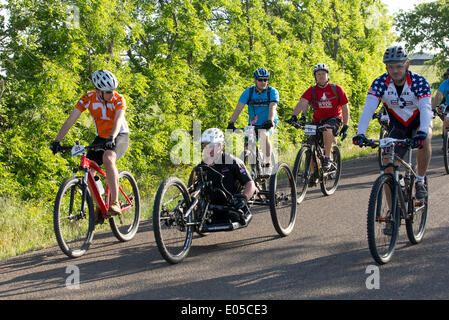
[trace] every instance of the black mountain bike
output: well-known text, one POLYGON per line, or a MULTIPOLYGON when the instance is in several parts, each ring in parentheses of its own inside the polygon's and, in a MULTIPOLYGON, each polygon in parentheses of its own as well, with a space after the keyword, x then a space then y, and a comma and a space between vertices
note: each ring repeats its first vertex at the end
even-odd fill
POLYGON ((304 128, 305 138, 299 151, 296 157, 293 170, 293 174, 296 180, 297 200, 298 205, 303 200, 309 187, 316 185, 319 181, 322 193, 327 196, 333 194, 336 190, 338 186, 341 174, 341 155, 338 146, 334 144, 331 150, 331 165, 329 169, 325 170, 321 165, 324 160, 324 153, 323 132, 329 128, 325 125, 322 125, 314 123, 299 122, 291 124, 297 129, 304 128))
MULTIPOLYGON (((369 200, 367 219, 367 234, 370 253, 376 262, 380 264, 388 263, 393 255, 398 236, 401 220, 405 221, 408 239, 412 244, 416 244, 422 241, 426 226, 428 207, 428 196, 424 199, 417 199, 415 195, 415 185, 416 173, 412 165, 412 154, 411 139, 404 139, 387 138, 378 140, 367 140, 363 146, 377 147, 389 150, 391 164, 387 166, 382 166, 382 170, 391 166, 395 169, 393 174, 381 172, 381 174, 376 180, 372 188, 369 200), (408 161, 405 161, 394 153, 394 145, 401 144, 408 147, 408 161), (404 168, 406 172, 400 173, 400 167, 404 168), (393 164, 394 159, 399 165, 393 164)), ((424 183, 427 189, 427 178, 424 183)))

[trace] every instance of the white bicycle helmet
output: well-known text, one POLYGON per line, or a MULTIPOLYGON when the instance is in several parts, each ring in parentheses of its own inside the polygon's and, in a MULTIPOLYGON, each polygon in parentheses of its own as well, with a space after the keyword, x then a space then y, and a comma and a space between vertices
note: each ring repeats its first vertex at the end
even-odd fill
POLYGON ((224 144, 225 138, 223 133, 220 129, 216 128, 210 128, 206 130, 205 130, 201 136, 201 143, 209 143, 224 144))
POLYGON ((92 81, 94 85, 98 90, 103 91, 111 91, 115 90, 118 86, 118 81, 114 74, 107 70, 98 70, 93 73, 92 77, 92 81))
POLYGON ((327 65, 320 63, 322 64, 318 64, 313 67, 313 74, 315 77, 316 72, 320 70, 323 70, 327 72, 328 74, 329 72, 329 67, 328 69, 327 65))

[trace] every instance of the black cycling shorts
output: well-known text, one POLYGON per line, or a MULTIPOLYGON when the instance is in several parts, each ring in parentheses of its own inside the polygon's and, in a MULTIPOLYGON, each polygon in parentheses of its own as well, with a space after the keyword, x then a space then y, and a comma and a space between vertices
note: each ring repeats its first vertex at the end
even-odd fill
POLYGON ((336 117, 331 117, 329 118, 325 118, 319 121, 320 124, 322 125, 326 124, 332 128, 333 135, 336 136, 338 135, 339 128, 341 127, 342 121, 340 118, 336 117))
MULTIPOLYGON (((129 133, 120 133, 115 140, 115 147, 110 150, 115 151, 116 155, 116 160, 122 157, 126 151, 129 145, 129 133)), ((103 157, 104 151, 97 151, 89 150, 86 156, 87 158, 96 162, 100 167, 103 163, 103 157)), ((92 145, 104 145, 107 139, 97 136, 92 143, 92 145)))

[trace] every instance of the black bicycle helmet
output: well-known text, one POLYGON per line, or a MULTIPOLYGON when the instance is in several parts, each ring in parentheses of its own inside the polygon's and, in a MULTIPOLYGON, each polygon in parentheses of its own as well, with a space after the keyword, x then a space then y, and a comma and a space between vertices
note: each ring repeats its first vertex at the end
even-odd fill
POLYGON ((398 62, 404 62, 408 60, 408 54, 407 50, 400 45, 396 45, 398 46, 392 46, 386 49, 386 50, 383 57, 383 62, 385 63, 398 62))

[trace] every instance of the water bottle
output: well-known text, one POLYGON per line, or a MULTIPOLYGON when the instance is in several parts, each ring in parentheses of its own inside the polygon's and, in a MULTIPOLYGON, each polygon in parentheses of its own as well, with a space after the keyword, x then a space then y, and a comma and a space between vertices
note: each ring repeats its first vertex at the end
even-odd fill
POLYGON ((101 196, 102 195, 104 194, 104 189, 101 181, 99 177, 97 176, 94 178, 96 186, 101 196))

